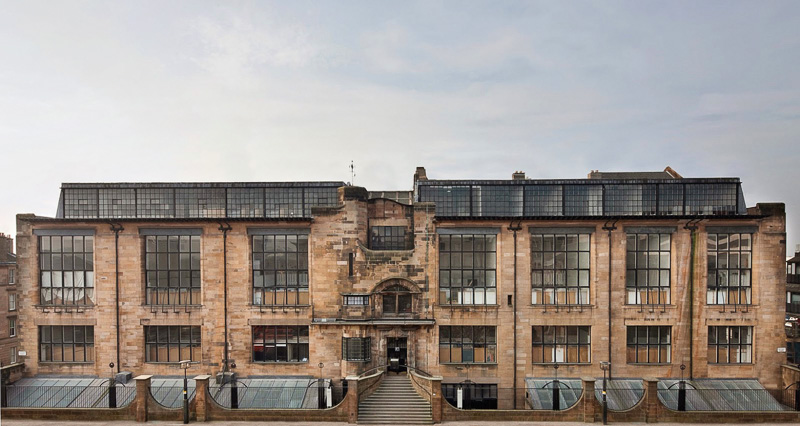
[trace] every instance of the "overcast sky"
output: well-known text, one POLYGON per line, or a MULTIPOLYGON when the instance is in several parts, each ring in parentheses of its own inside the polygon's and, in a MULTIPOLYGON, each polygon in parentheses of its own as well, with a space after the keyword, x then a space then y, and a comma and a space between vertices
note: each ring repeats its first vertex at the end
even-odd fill
POLYGON ((410 189, 415 166, 426 166, 429 178, 507 179, 517 169, 534 178, 584 178, 591 168, 606 171, 663 170, 668 164, 685 177, 741 177, 747 203, 780 201, 787 203, 790 253, 800 241, 800 171, 800 1, 465 2, 401 1, 237 2, 165 1, 0 1, 0 232, 15 233, 15 213, 55 214, 61 182, 122 181, 241 181, 350 180, 349 163, 355 161, 355 183, 371 190, 410 189))

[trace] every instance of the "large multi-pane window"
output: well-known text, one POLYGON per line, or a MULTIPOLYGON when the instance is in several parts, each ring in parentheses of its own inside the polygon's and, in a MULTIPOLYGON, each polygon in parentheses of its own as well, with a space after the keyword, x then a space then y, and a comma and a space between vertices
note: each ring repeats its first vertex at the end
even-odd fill
POLYGON ((474 234, 441 234, 439 238, 439 282, 440 292, 439 303, 445 305, 496 304, 496 235, 474 234))
POLYGON ((627 304, 670 304, 670 256, 671 238, 670 234, 648 233, 627 233, 626 271, 627 304))
POLYGON ((371 243, 370 248, 374 250, 402 250, 406 249, 406 228, 403 226, 372 226, 370 229, 370 235, 371 243))
POLYGON ((201 303, 200 244, 200 235, 147 235, 145 241, 146 305, 197 305, 201 303))
POLYGON ((94 305, 94 286, 93 243, 94 237, 90 235, 40 235, 39 240, 40 282, 40 304, 45 305, 94 305))
POLYGON ((496 326, 439 326, 439 363, 496 363, 497 350, 496 331, 496 326))
POLYGON ((749 326, 709 326, 708 331, 708 363, 728 364, 731 363, 752 363, 752 334, 753 328, 749 326))
POLYGON ((253 305, 309 305, 308 282, 308 235, 291 234, 293 235, 256 235, 252 236, 253 252, 253 305))
POLYGON ((532 304, 580 305, 589 303, 589 281, 590 261, 589 244, 590 234, 531 234, 532 304))
POLYGON ((39 326, 39 356, 41 362, 72 362, 76 363, 91 362, 95 361, 94 334, 94 327, 81 325, 71 326, 49 326, 39 326))
POLYGON ((669 363, 671 359, 671 327, 667 326, 627 326, 627 363, 669 363))
POLYGON ((309 355, 309 326, 281 325, 269 325, 265 326, 252 326, 253 362, 307 362, 309 355))
POLYGON ((532 326, 532 363, 591 363, 591 345, 590 326, 532 326))
POLYGON ((751 304, 751 299, 752 235, 748 233, 741 233, 723 234, 709 233, 707 242, 708 260, 707 304, 751 304))
POLYGON ((156 363, 174 363, 187 360, 192 361, 202 361, 201 348, 201 326, 145 326, 145 362, 156 363))
POLYGON ((371 337, 344 337, 342 340, 342 359, 346 361, 371 361, 371 337))

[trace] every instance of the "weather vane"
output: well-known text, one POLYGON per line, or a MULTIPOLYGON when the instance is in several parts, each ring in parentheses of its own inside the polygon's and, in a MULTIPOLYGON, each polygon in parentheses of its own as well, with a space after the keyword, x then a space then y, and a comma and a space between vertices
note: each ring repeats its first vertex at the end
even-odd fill
POLYGON ((352 160, 351 159, 351 163, 349 167, 351 172, 351 180, 350 185, 353 186, 354 186, 354 179, 355 175, 354 168, 354 164, 352 160))

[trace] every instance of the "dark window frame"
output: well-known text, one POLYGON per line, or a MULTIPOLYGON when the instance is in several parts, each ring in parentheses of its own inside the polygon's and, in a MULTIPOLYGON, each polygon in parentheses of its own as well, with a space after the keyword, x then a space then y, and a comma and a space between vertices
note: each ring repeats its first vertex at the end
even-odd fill
POLYGON ((413 293, 408 289, 398 284, 388 287, 380 292, 381 300, 382 312, 384 316, 408 316, 413 314, 413 293), (391 307, 391 309, 387 310, 387 306, 391 307))
POLYGON ((498 395, 498 384, 487 384, 470 382, 468 383, 450 383, 442 384, 442 392, 443 396, 453 407, 457 407, 457 389, 460 387, 465 394, 463 404, 463 409, 467 410, 472 409, 497 409, 498 395))
POLYGON ((591 258, 590 254, 591 240, 591 234, 574 234, 531 234, 531 284, 532 288, 531 305, 589 305, 591 301, 590 288, 591 258))
POLYGON ((94 236, 88 235, 40 235, 37 239, 38 243, 39 275, 40 305, 53 306, 94 306, 95 288, 94 257, 94 236), (74 251, 79 240, 82 247, 81 251, 74 251))
POLYGON ((94 326, 74 325, 38 325, 39 363, 94 363, 96 359, 94 337, 94 326), (83 353, 82 359, 76 360, 76 356, 80 353, 83 353), (72 337, 65 337, 66 332, 71 332, 72 337), (67 353, 72 360, 64 360, 68 358, 67 353), (78 348, 83 349, 78 352, 78 348), (58 353, 58 357, 54 356, 58 353))
POLYGON ((343 295, 343 306, 369 306, 370 302, 370 295, 343 295))
POLYGON ((753 364, 753 326, 708 326, 708 356, 707 360, 709 364, 753 364), (746 361, 741 360, 742 355, 746 355, 746 361), (733 342, 735 334, 737 342, 733 342), (720 355, 725 354, 725 359, 720 355), (736 356, 737 360, 733 360, 734 356, 736 356), (746 331, 745 335, 742 331, 746 331))
POLYGON ((407 248, 406 241, 406 226, 370 226, 370 249, 375 250, 404 250, 407 248))
POLYGON ((638 233, 632 232, 626 234, 626 305, 671 305, 671 285, 672 235, 668 233, 638 233))
POLYGON ((538 325, 534 325, 532 329, 532 347, 531 358, 533 364, 590 364, 592 359, 591 338, 591 326, 538 325), (559 361, 559 354, 563 354, 563 360, 559 361))
POLYGON ((466 232, 462 234, 439 234, 439 305, 497 305, 497 234, 471 234, 466 232), (479 294, 482 302, 477 301, 479 294))
POLYGON ((626 360, 628 364, 667 364, 671 363, 671 351, 672 345, 671 326, 627 326, 627 351, 626 360), (643 351, 644 357, 640 357, 643 351))
POLYGON ((342 337, 342 360, 352 362, 367 362, 371 361, 371 337, 342 337))
POLYGON ((709 233, 707 237, 707 287, 706 304, 711 305, 752 305, 752 261, 753 233, 709 233), (747 241, 747 249, 743 247, 743 241, 747 241), (724 235, 725 239, 724 248, 721 239, 724 235), (735 236, 736 248, 733 248, 735 236), (731 301, 732 295, 735 301, 731 301))
POLYGON ((308 325, 253 325, 251 331, 252 342, 251 359, 253 363, 275 364, 280 363, 307 363, 309 359, 309 346, 310 338, 308 325), (260 355, 258 348, 261 348, 260 355))
POLYGON ((260 306, 309 306, 309 271, 308 234, 284 234, 282 235, 252 235, 251 240, 253 305, 260 306))
POLYGON ((162 325, 158 326, 144 326, 145 352, 145 363, 178 363, 187 359, 193 362, 198 362, 202 360, 202 331, 201 326, 177 325, 162 325), (162 360, 162 349, 167 358, 166 360, 162 360), (177 352, 177 357, 173 355, 173 350, 177 352), (185 358, 188 351, 189 358, 185 358))
POLYGON ((497 364, 497 326, 439 326, 439 364, 497 364), (477 349, 482 349, 483 356, 479 358, 477 349), (459 357, 454 360, 456 353, 459 357))
POLYGON ((202 288, 201 269, 201 236, 195 235, 146 235, 144 239, 145 304, 154 306, 169 305, 200 305, 202 288))

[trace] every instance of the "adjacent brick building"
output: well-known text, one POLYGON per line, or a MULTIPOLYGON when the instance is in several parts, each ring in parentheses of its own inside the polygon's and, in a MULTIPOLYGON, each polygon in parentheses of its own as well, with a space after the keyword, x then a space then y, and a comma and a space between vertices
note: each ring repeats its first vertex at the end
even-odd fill
POLYGON ((13 248, 13 240, 10 236, 0 233, 0 365, 7 366, 17 363, 17 356, 19 345, 18 336, 19 332, 17 315, 18 311, 16 268, 16 259, 13 248))
MULTIPOLYGON (((757 377, 767 387, 779 387, 785 301, 785 216, 783 204, 760 204, 748 209, 737 178, 687 179, 669 169, 654 173, 590 173, 589 179, 531 180, 519 171, 508 181, 429 181, 423 168, 417 169, 413 191, 373 192, 336 182, 167 184, 63 184, 56 218, 22 214, 18 216, 19 319, 26 374, 105 375, 120 370, 159 375, 177 375, 176 362, 184 358, 195 361, 188 374, 215 373, 234 367, 238 375, 305 375, 341 378, 393 360, 443 377, 444 386, 470 380, 491 398, 500 389, 525 388, 525 378, 552 377, 557 363, 559 377, 603 376, 599 363, 610 360, 614 377, 757 377)), ((498 405, 509 408, 523 399, 522 392, 516 398, 502 398, 498 405)))

